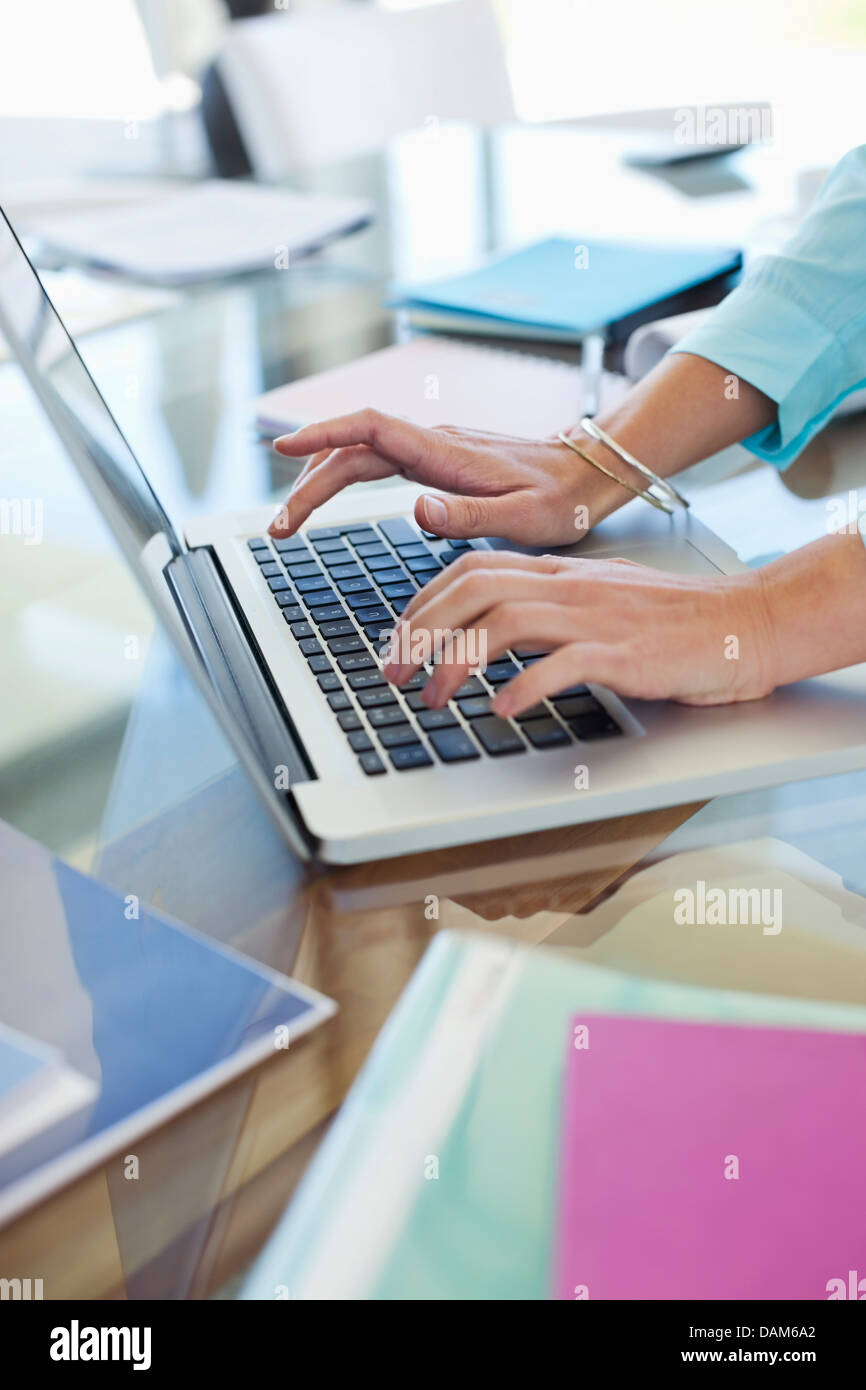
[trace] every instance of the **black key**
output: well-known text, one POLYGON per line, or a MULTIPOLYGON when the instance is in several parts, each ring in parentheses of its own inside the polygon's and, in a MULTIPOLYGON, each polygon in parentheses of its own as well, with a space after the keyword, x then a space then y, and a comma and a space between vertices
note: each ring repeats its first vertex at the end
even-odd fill
POLYGON ((538 647, 531 644, 521 644, 513 648, 513 655, 519 659, 532 658, 539 658, 550 654, 550 647, 538 647))
MULTIPOLYGON (((291 605, 296 605, 297 601, 290 588, 276 593, 274 597, 279 607, 284 609, 291 605)), ((300 618, 304 617, 303 611, 300 611, 300 618)), ((294 621, 294 619, 288 619, 288 621, 294 621)))
POLYGON ((317 604, 310 602, 310 615, 317 624, 342 620, 348 620, 345 610, 339 604, 317 604))
POLYGON ((569 721, 570 727, 578 739, 587 741, 619 735, 623 732, 605 710, 599 709, 598 713, 587 714, 569 721))
POLYGON ((334 621, 320 622, 320 637, 327 639, 357 635, 354 624, 348 618, 345 618, 334 621))
POLYGON ((389 610, 381 604, 376 604, 372 606, 359 606, 355 611, 356 618, 363 624, 375 622, 391 622, 391 615, 389 610))
POLYGON ((547 718, 528 723, 525 727, 525 733, 531 744, 537 748, 547 748, 569 743, 570 739, 565 729, 552 718, 547 718))
POLYGON ((298 605, 291 602, 293 596, 289 593, 275 595, 278 603, 285 599, 287 604, 282 610, 284 620, 290 624, 304 619, 304 610, 298 605))
POLYGON ((433 541, 441 538, 436 535, 436 534, 421 528, 421 535, 427 539, 433 541))
POLYGON ((520 668, 513 662, 509 660, 502 660, 490 664, 484 671, 485 678, 492 684, 499 684, 511 679, 519 673, 520 668))
POLYGON ((337 658, 337 665, 342 672, 354 672, 376 667, 374 658, 367 652, 345 654, 337 658))
POLYGON ((586 695, 564 696, 560 694, 551 698, 558 714, 562 717, 569 720, 586 715, 592 715, 604 711, 596 699, 588 693, 586 695))
POLYGON ((425 710, 427 706, 423 698, 423 689, 412 690, 405 686, 402 688, 409 706, 411 710, 416 711, 425 710))
POLYGON ((515 717, 517 722, 521 724, 538 720, 550 718, 550 711, 544 703, 538 703, 515 717))
POLYGON ((274 593, 287 590, 290 588, 288 580, 280 576, 271 578, 267 581, 270 589, 274 593))
POLYGON ((337 587, 340 593, 345 595, 349 595, 361 593, 369 593, 371 596, 370 602, 375 601, 375 593, 368 579, 360 573, 358 577, 348 577, 343 579, 338 582, 337 587))
POLYGON ((314 657, 320 657, 323 653, 323 649, 315 637, 310 637, 299 640, 299 648, 303 655, 309 658, 314 657))
POLYGON ((551 697, 554 701, 570 696, 586 696, 590 695, 589 687, 584 684, 576 684, 558 691, 555 696, 551 697))
POLYGON ((478 751, 469 735, 460 727, 436 729, 429 735, 431 743, 440 759, 444 762, 454 762, 479 758, 478 751))
POLYGON ((423 587, 439 574, 441 570, 427 569, 413 574, 413 578, 415 582, 419 587, 423 587))
POLYGON ((390 599, 391 605, 397 615, 401 615, 410 602, 411 595, 395 596, 390 599))
MULTIPOLYGON (((315 576, 303 577, 295 580, 295 588, 299 594, 306 594, 318 590, 327 590, 329 594, 333 594, 333 590, 328 589, 329 580, 318 570, 315 576)), ((330 601, 329 599, 320 599, 319 602, 322 603, 330 601)))
POLYGON ((341 535, 345 536, 354 544, 370 542, 379 543, 379 538, 372 526, 368 524, 353 523, 339 527, 341 535))
POLYGON ((497 756, 525 751, 525 745, 519 736, 507 721, 495 716, 477 719, 473 725, 473 731, 480 740, 486 751, 492 756, 497 756))
POLYGON ((440 709, 424 709, 418 713, 418 725, 425 730, 440 729, 457 726, 457 721, 448 706, 440 709))
POLYGON ((418 542, 418 532, 409 522, 406 518, 394 518, 378 521, 378 529, 394 547, 404 544, 418 542))
POLYGON ((383 747, 390 748, 408 744, 418 744, 419 742, 416 732, 407 721, 381 730, 376 734, 383 747))
POLYGON ((254 551, 263 549, 268 550, 268 542, 263 538, 250 538, 247 543, 250 550, 254 551))
POLYGON ((433 552, 416 537, 415 542, 401 544, 396 547, 398 553, 402 558, 407 559, 411 557, 429 557, 433 552))
POLYGON ((337 674, 332 671, 329 666, 328 672, 318 675, 318 682, 320 689, 324 692, 336 692, 342 690, 342 684, 337 674))
POLYGON ((432 765, 432 760, 420 742, 390 749, 389 756, 392 764, 396 770, 407 770, 415 767, 432 765))
POLYGON ((363 557, 365 561, 385 557, 390 558, 390 552, 381 543, 377 541, 370 543, 356 543, 353 541, 356 550, 359 556, 363 557))
POLYGON ((273 540, 272 544, 279 554, 284 555, 296 551, 298 555, 302 554, 309 555, 310 553, 303 537, 299 536, 294 536, 289 538, 273 540))
MULTIPOLYGON (((368 570, 375 575, 396 568, 398 563, 393 555, 383 550, 381 556, 365 558, 363 562, 368 570)), ((405 572, 401 570, 400 573, 405 578, 405 572)))
POLYGON ((379 669, 377 668, 372 670, 354 671, 347 676, 347 683, 354 692, 380 686, 385 686, 387 682, 379 669))
POLYGON ((453 546, 438 552, 438 558, 441 564, 446 566, 454 562, 460 558, 461 552, 456 549, 453 546))
POLYGON ((315 654, 309 658, 308 663, 310 670, 315 674, 320 675, 332 672, 331 664, 327 657, 323 654, 315 654))
POLYGON ((480 680, 476 677, 469 677, 460 686, 455 693, 453 698, 458 699, 466 698, 472 696, 478 696, 487 694, 486 689, 480 680))
POLYGON ((405 598, 408 601, 416 592, 414 584, 408 581, 383 586, 383 592, 388 599, 392 600, 405 598))
POLYGON ((344 554, 348 554, 346 547, 340 538, 327 538, 320 540, 314 541, 313 546, 316 552, 322 555, 332 552, 336 552, 344 554))
POLYGON ((341 533, 341 528, 328 527, 307 531, 305 536, 311 541, 334 539, 338 539, 341 533))
POLYGON ((422 669, 413 674, 403 685, 401 688, 405 692, 422 690, 427 683, 429 676, 426 670, 422 669))
POLYGON ((336 657, 348 653, 363 651, 367 650, 365 644, 356 633, 349 636, 340 636, 329 639, 327 643, 329 649, 336 657))
POLYGON ((397 704, 397 699, 392 687, 385 686, 359 692, 358 701, 362 708, 367 709, 397 704))
POLYGON ((384 586, 408 582, 410 578, 406 571, 393 565, 388 568, 374 574, 374 578, 376 583, 384 588, 384 586))
POLYGON ((323 572, 315 562, 308 562, 304 561, 293 563, 288 560, 284 562, 288 573, 293 580, 303 580, 315 577, 323 579, 323 572))
POLYGON ((490 702, 491 697, 486 694, 481 696, 462 698, 457 701, 459 710, 466 718, 471 720, 491 715, 490 702))
POLYGON ((376 775, 384 772, 385 768, 375 751, 363 752, 359 758, 359 762, 363 770, 369 775, 376 775))
POLYGON ((366 623, 364 626, 364 631, 367 638, 372 642, 377 643, 382 639, 388 640, 393 630, 393 620, 389 618, 389 620, 385 622, 366 623))
POLYGON ((472 547, 469 540, 463 539, 458 539, 449 541, 450 548, 460 552, 464 552, 471 549, 472 547))
MULTIPOLYGON (((360 592, 348 594, 345 599, 347 606, 354 611, 363 610, 378 602, 378 596, 370 587, 360 592)), ((348 584, 353 584, 359 581, 343 581, 348 584)))
MULTIPOLYGON (((378 729, 398 723, 405 722, 405 715, 402 709, 396 705, 376 708, 371 710, 368 717, 372 726, 378 729)), ((417 739, 417 734, 412 735, 417 739)))
POLYGON ((311 625, 305 621, 299 621, 291 624, 292 635, 297 639, 309 638, 314 636, 314 631, 311 625))
POLYGON ((341 577, 334 574, 334 571, 344 564, 354 563, 351 553, 346 547, 341 546, 339 552, 329 553, 319 557, 320 561, 331 573, 331 577, 341 577))
POLYGON ((328 695, 328 703, 331 709, 336 712, 352 708, 350 699, 344 690, 338 690, 328 695))
POLYGON ((363 725, 359 716, 355 710, 349 709, 338 713, 338 721, 341 727, 345 731, 349 731, 363 729, 363 725))
POLYGON ((366 732, 362 729, 349 731, 347 736, 349 744, 355 752, 360 753, 373 751, 373 744, 366 732))
MULTIPOLYGON (((338 597, 334 590, 328 588, 324 589, 320 588, 309 592, 299 592, 299 600, 303 603, 313 612, 323 608, 337 605, 338 597)), ((298 585, 302 585, 307 581, 300 581, 298 585)))
POLYGON ((270 562, 261 564, 260 573, 266 578, 276 577, 282 574, 282 568, 274 561, 268 561, 270 562))
POLYGON ((342 580, 363 578, 363 570, 355 563, 339 564, 330 570, 330 580, 342 580))
POLYGON ((431 552, 428 551, 425 556, 410 557, 403 560, 408 570, 412 572, 424 571, 428 569, 435 569, 439 568, 435 559, 431 552))
POLYGON ((263 550, 257 550, 252 552, 253 557, 260 567, 270 563, 274 563, 273 554, 268 548, 263 550))

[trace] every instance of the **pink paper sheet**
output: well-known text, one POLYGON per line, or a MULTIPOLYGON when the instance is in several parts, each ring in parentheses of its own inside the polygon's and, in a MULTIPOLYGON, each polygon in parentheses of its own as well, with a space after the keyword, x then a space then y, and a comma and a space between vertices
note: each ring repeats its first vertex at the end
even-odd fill
POLYGON ((565 1076, 555 1290, 558 1299, 828 1299, 831 1295, 866 1298, 866 1037, 860 1035, 582 1015, 573 1020, 565 1076), (575 1049, 573 1029, 579 1024, 588 1027, 588 1048, 575 1049))

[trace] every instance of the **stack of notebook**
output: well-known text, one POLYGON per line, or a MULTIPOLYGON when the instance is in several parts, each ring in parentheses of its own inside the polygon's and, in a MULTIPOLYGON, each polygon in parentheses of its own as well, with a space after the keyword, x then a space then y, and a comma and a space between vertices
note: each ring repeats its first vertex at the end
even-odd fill
POLYGON ((629 976, 543 949, 530 950, 490 937, 439 932, 387 1025, 301 1188, 245 1285, 243 1297, 321 1299, 491 1299, 826 1298, 862 1264, 866 1227, 858 1173, 866 1130, 866 1009, 705 988, 629 976))

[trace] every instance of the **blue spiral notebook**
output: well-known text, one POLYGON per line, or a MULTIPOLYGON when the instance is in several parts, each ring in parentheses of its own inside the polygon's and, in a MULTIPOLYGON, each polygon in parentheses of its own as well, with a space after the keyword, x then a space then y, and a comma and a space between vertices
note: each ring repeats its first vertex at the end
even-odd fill
POLYGON ((406 308, 419 326, 477 333, 574 340, 622 322, 694 288, 737 272, 743 263, 739 251, 728 248, 667 247, 601 242, 584 244, 569 238, 551 238, 498 258, 470 272, 443 279, 393 288, 387 303, 406 308))

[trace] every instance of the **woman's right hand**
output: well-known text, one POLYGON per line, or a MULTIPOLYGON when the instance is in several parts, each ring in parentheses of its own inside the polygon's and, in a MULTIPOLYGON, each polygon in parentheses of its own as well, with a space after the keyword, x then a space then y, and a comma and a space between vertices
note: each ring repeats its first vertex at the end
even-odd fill
POLYGON ((277 537, 293 534, 321 504, 352 483, 398 475, 438 490, 417 499, 414 517, 423 529, 449 539, 496 536, 527 546, 564 546, 574 544, 591 527, 628 499, 628 493, 578 457, 558 440, 526 439, 447 426, 427 428, 370 409, 314 424, 275 440, 275 450, 289 457, 311 456, 293 486, 292 492, 269 530, 277 537))

